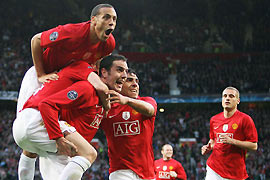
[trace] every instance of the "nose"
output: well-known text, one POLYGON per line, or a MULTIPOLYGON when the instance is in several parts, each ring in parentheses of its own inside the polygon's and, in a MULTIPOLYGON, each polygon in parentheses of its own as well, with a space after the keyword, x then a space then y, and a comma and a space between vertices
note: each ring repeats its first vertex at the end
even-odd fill
POLYGON ((133 80, 132 85, 132 87, 138 87, 138 82, 137 84, 136 80, 133 80))
POLYGON ((116 23, 113 19, 114 18, 111 18, 109 23, 109 27, 110 25, 113 29, 114 28, 116 23))
POLYGON ((124 80, 128 79, 127 78, 127 72, 125 71, 123 71, 121 75, 121 78, 124 80))

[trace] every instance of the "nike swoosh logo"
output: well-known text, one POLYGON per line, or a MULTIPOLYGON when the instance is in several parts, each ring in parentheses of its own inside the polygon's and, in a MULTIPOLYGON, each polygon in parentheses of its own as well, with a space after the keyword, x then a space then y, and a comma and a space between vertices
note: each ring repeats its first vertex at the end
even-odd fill
POLYGON ((217 127, 214 127, 214 129, 218 129, 218 125, 217 127))
POLYGON ((112 115, 107 117, 112 118, 116 116, 117 115, 112 115))

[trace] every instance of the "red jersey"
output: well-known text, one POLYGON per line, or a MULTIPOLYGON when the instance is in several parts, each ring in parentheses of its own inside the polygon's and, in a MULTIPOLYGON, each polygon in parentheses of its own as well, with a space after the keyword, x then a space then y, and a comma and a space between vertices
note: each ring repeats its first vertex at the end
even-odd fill
POLYGON ((45 72, 49 73, 62 68, 67 65, 73 61, 83 60, 91 64, 95 64, 97 60, 111 53, 115 47, 115 39, 111 33, 109 37, 106 42, 99 42, 95 44, 92 44, 89 39, 90 39, 90 27, 91 21, 81 23, 61 25, 55 28, 42 32, 41 37, 41 41, 40 46, 46 49, 43 53, 43 57, 45 72))
POLYGON ((248 176, 246 171, 245 158, 246 154, 246 150, 233 145, 223 144, 218 137, 222 134, 228 134, 231 138, 243 141, 257 142, 258 140, 257 130, 256 129, 253 121, 251 117, 246 114, 241 112, 237 110, 231 118, 225 118, 223 112, 216 115, 211 118, 210 123, 210 139, 215 140, 215 144, 212 152, 210 156, 207 161, 207 165, 223 178, 234 179, 246 179, 248 176))
POLYGON ((38 108, 38 105, 41 100, 57 92, 70 86, 74 83, 78 81, 85 80, 87 80, 89 74, 95 70, 87 63, 83 61, 77 61, 62 69, 58 74, 59 78, 57 79, 59 80, 51 81, 48 83, 43 84, 37 91, 37 92, 32 95, 24 105, 23 109, 28 108, 38 108))
POLYGON ((186 180, 187 178, 185 171, 183 167, 180 162, 177 161, 173 159, 167 160, 163 160, 163 158, 156 160, 155 161, 155 166, 156 180, 164 180, 164 179, 169 180, 173 180, 177 179, 170 176, 170 171, 175 171, 177 174, 177 178, 182 180, 186 180))
POLYGON ((101 127, 105 133, 107 139, 108 147, 108 152, 110 168, 109 171, 111 173, 117 170, 125 169, 129 169, 135 172, 140 178, 145 179, 155 179, 154 168, 154 159, 152 143, 152 138, 154 130, 154 121, 155 121, 157 105, 155 100, 150 97, 140 97, 137 99, 150 103, 154 107, 155 111, 155 115, 151 117, 145 116, 139 113, 129 106, 127 105, 114 104, 108 114, 106 118, 101 122, 101 127))
POLYGON ((75 83, 71 86, 57 93, 46 98, 39 103, 39 109, 41 114, 50 139, 55 139, 63 136, 58 122, 58 118, 65 121, 76 128, 76 129, 86 140, 90 142, 96 133, 99 127, 101 121, 103 117, 103 109, 101 105, 99 105, 99 99, 93 86, 87 81, 80 81, 75 83))

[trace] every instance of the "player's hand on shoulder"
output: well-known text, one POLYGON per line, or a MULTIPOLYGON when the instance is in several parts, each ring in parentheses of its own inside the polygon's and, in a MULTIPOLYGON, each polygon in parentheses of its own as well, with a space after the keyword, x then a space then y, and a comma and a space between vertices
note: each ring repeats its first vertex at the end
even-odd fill
POLYGON ((106 100, 108 100, 112 103, 119 103, 123 105, 127 104, 129 100, 129 98, 125 96, 124 96, 117 92, 113 90, 109 90, 108 92, 109 98, 106 100))
POLYGON ((77 147, 71 142, 66 139, 67 138, 61 137, 57 139, 56 140, 57 152, 58 154, 65 155, 72 157, 76 155, 78 151, 77 147))
POLYGON ((38 76, 38 81, 42 83, 47 83, 52 80, 58 80, 59 76, 58 77, 57 72, 51 72, 53 73, 46 74, 39 77, 38 76))

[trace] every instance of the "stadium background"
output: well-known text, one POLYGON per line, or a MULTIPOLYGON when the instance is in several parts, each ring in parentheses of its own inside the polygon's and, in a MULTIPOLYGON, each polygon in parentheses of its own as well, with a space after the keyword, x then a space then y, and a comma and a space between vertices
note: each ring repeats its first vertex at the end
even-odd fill
MULTIPOLYGON (((126 55, 129 59, 129 66, 138 71, 140 80, 141 95, 153 96, 157 101, 159 110, 164 108, 164 112, 158 112, 155 125, 155 131, 153 139, 153 146, 156 159, 161 157, 160 148, 165 143, 173 144, 175 153, 174 158, 182 163, 190 180, 198 180, 203 179, 205 172, 205 163, 208 156, 200 156, 200 147, 208 141, 209 125, 209 120, 212 115, 222 111, 220 100, 222 90, 227 86, 234 86, 240 90, 241 96, 240 110, 247 113, 254 119, 258 132, 259 137, 258 150, 247 154, 247 169, 251 179, 261 180, 270 179, 269 147, 270 107, 270 60, 270 34, 270 2, 266 0, 255 1, 249 0, 166 0, 128 0, 107 1, 64 0, 55 1, 51 0, 36 1, 28 0, 21 1, 15 0, 0 1, 0 74, 1 78, 0 85, 0 179, 17 179, 17 164, 21 150, 15 145, 11 133, 12 123, 15 117, 17 92, 23 76, 27 69, 32 66, 30 47, 30 40, 33 35, 61 24, 72 23, 87 21, 91 10, 97 3, 109 3, 115 6, 118 14, 117 28, 114 33, 117 45, 115 52, 126 55)), ((98 158, 89 171, 84 175, 84 179, 108 180, 108 163, 106 141, 101 131, 97 133, 95 144, 99 152, 98 158)), ((37 170, 35 179, 41 179, 37 170)))

